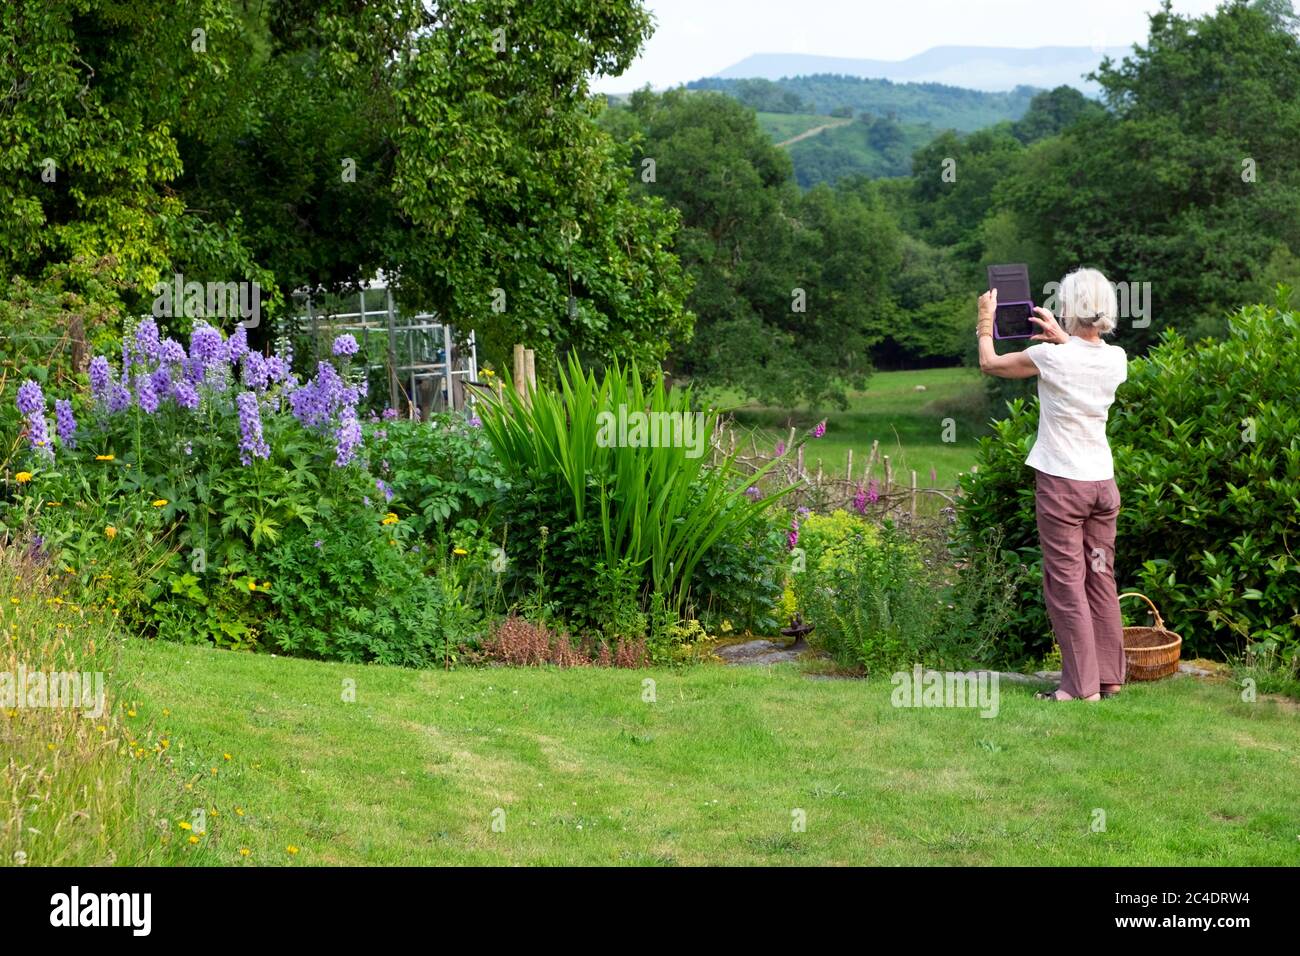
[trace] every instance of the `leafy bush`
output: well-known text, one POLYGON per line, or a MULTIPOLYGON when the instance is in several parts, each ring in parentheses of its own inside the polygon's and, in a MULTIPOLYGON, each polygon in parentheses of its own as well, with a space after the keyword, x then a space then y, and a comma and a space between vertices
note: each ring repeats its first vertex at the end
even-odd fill
MULTIPOLYGON (((1130 361, 1128 381, 1120 388, 1108 427, 1122 501, 1116 544, 1116 577, 1121 590, 1132 588, 1151 596, 1171 628, 1183 635, 1185 655, 1241 650, 1247 641, 1276 640, 1286 661, 1294 659, 1300 646, 1300 567, 1290 546, 1300 517, 1300 415, 1293 398, 1300 393, 1300 317, 1291 312, 1253 305, 1231 318, 1228 339, 1190 344, 1170 330, 1146 359, 1130 361)), ((1051 645, 1050 628, 1041 597, 1041 559, 1036 532, 1031 473, 1023 464, 1037 429, 1036 403, 1012 402, 1007 416, 980 443, 978 472, 963 477, 957 544, 967 554, 986 546, 992 534, 1003 535, 1002 560, 1022 568, 1027 580, 1014 599, 1014 614, 1001 630, 1006 657, 1041 655, 1051 645)))
POLYGON ((935 593, 930 584, 920 548, 889 522, 879 529, 841 510, 827 516, 807 514, 800 523, 797 545, 804 550, 803 560, 793 568, 793 588, 802 617, 816 627, 809 642, 827 651, 840 666, 874 671, 909 665, 922 659, 929 646, 937 609, 935 593))

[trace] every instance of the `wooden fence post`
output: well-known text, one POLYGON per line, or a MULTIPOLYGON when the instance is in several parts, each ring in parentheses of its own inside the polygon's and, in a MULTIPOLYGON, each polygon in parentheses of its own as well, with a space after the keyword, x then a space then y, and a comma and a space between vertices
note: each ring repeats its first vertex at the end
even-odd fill
POLYGON ((527 375, 525 357, 525 347, 521 344, 515 344, 513 355, 513 385, 515 393, 522 399, 526 397, 527 375))
POLYGON ((917 513, 917 474, 915 470, 911 470, 911 493, 910 512, 912 517, 915 518, 917 513))

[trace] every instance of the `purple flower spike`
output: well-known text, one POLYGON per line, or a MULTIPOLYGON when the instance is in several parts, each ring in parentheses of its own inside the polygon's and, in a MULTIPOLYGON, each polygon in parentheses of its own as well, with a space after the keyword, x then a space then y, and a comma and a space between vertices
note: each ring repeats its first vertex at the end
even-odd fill
POLYGON ((55 404, 57 433, 62 445, 70 449, 75 449, 77 425, 73 412, 71 401, 64 399, 56 399, 55 404))
POLYGON ((153 318, 144 318, 137 327, 135 335, 135 348, 137 354, 150 362, 155 363, 159 360, 161 346, 158 326, 153 318))
POLYGON ((349 357, 358 353, 359 347, 354 337, 350 334, 345 333, 338 336, 334 339, 332 346, 332 354, 337 357, 349 357))
POLYGON ((17 390, 16 403, 19 412, 26 417, 45 410, 45 398, 39 384, 30 379, 23 382, 17 390))
POLYGON ((240 443, 241 461, 245 466, 250 465, 253 457, 264 459, 268 458, 270 453, 269 447, 263 438, 257 394, 246 391, 236 395, 236 405, 238 410, 241 439, 240 443))
POLYGON ((826 432, 826 421, 824 420, 816 425, 813 430, 813 437, 818 439, 824 436, 826 432))
POLYGON ((349 464, 354 458, 356 451, 362 440, 362 429, 354 409, 348 408, 340 418, 340 423, 335 435, 337 445, 335 466, 343 467, 349 464))
POLYGON ((89 374, 92 396, 97 403, 108 403, 112 381, 112 373, 107 358, 101 355, 93 358, 89 365, 89 374))
POLYGON ((152 376, 141 372, 136 375, 135 380, 137 402, 142 410, 151 415, 157 411, 159 404, 159 399, 152 376))

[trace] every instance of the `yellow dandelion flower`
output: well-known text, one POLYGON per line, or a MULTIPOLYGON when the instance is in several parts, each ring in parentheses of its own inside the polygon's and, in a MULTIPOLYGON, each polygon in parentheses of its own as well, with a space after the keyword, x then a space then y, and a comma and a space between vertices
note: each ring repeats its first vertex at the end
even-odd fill
POLYGON ((193 791, 193 783, 188 781, 185 785, 185 789, 188 791, 193 791))
POLYGON ((453 554, 460 556, 466 555, 470 552, 463 548, 456 548, 453 550, 453 554))
POLYGON ((15 477, 18 483, 22 484, 25 483, 30 482, 33 476, 31 472, 23 471, 16 473, 15 477))
POLYGON ((180 821, 178 824, 181 829, 186 830, 192 830, 192 824, 187 821, 180 821))
POLYGON ((134 717, 138 714, 133 708, 127 711, 127 717, 134 717))
POLYGON ((390 525, 398 523, 400 519, 394 512, 388 512, 382 520, 380 524, 386 525, 390 525))
POLYGON ((46 507, 62 507, 63 503, 60 501, 51 501, 46 503, 46 507))
POLYGON ((244 810, 240 807, 236 807, 234 811, 238 816, 244 816, 244 810))
POLYGON ((164 738, 160 740, 160 744, 163 749, 167 749, 169 746, 169 738, 164 738))
POLYGON ((151 503, 153 507, 160 508, 165 506, 168 504, 168 500, 163 498, 159 498, 152 501, 151 503))
POLYGON ((227 761, 231 760, 232 758, 231 754, 227 753, 223 753, 223 759, 227 761))
POLYGON ((217 775, 218 771, 216 767, 212 767, 209 772, 213 775, 217 775))
POLYGON ((55 744, 51 743, 47 743, 47 749, 52 752, 56 750, 55 744))
POLYGON ((200 842, 199 837, 195 835, 191 835, 188 839, 189 844, 197 844, 200 842))
POLYGON ((104 534, 110 539, 114 539, 118 533, 118 529, 112 525, 107 525, 104 534))
POLYGON ((253 580, 248 580, 248 590, 251 592, 257 590, 257 583, 253 580))
POLYGON ((299 853, 299 848, 293 845, 286 846, 286 851, 291 855, 295 855, 299 853))
POLYGON ((251 854, 251 850, 246 847, 241 847, 239 851, 240 855, 246 857, 251 854))
POLYGON ((105 454, 103 455, 97 455, 95 458, 96 461, 113 461, 116 457, 112 454, 105 454))
POLYGON ((162 713, 163 717, 170 716, 171 711, 167 708, 163 708, 162 713))

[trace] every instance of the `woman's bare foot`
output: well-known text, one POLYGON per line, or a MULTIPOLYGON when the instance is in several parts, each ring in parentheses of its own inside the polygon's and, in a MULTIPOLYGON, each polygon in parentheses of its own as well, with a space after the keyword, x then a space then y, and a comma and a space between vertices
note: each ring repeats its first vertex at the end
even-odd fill
POLYGON ((1097 701, 1101 699, 1101 694, 1096 694, 1083 698, 1076 698, 1069 695, 1064 692, 1058 687, 1054 691, 1035 695, 1040 699, 1051 699, 1057 701, 1067 701, 1079 699, 1091 702, 1097 701))

